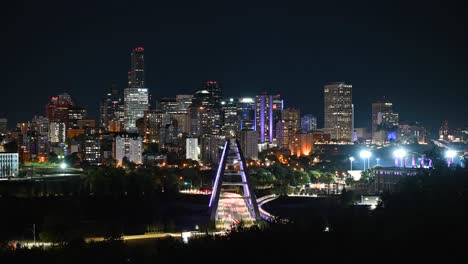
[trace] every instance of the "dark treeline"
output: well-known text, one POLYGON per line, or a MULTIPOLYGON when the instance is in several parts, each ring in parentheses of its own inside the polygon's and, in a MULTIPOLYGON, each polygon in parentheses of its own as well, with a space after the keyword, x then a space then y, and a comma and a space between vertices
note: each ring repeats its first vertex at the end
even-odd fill
POLYGON ((0 243, 13 239, 28 240, 33 240, 33 224, 36 228, 36 239, 41 241, 64 242, 85 237, 102 236, 112 238, 118 238, 124 234, 141 234, 147 232, 174 232, 183 228, 193 229, 195 224, 205 224, 207 220, 207 210, 208 196, 199 196, 180 194, 159 193, 161 194, 138 196, 134 195, 120 196, 57 196, 28 198, 6 197, 0 198, 0 208, 3 217, 0 218, 0 243))

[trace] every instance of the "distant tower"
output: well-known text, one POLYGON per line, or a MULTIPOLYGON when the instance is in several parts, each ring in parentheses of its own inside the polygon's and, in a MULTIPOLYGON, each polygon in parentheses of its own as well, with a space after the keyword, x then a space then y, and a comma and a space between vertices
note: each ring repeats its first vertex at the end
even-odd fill
POLYGON ((272 143, 275 135, 275 125, 277 121, 281 119, 281 111, 283 108, 283 102, 280 98, 280 95, 272 95, 262 94, 256 96, 255 106, 256 110, 255 112, 256 118, 256 125, 255 129, 260 133, 260 143, 272 143))
POLYGON ((310 114, 305 114, 301 119, 301 130, 304 132, 308 132, 317 130, 317 119, 314 115, 310 114))
POLYGON ((144 48, 142 47, 137 47, 132 50, 131 57, 131 70, 129 73, 129 87, 132 88, 141 88, 145 87, 145 83, 144 62, 144 48))
POLYGON ((144 117, 144 113, 149 107, 149 100, 148 89, 144 88, 145 84, 144 77, 144 47, 138 47, 134 48, 131 54, 131 70, 129 73, 129 87, 124 90, 124 113, 125 119, 124 124, 125 130, 134 132, 136 129, 136 120, 144 117))
POLYGON ((210 107, 213 108, 220 108, 220 105, 222 96, 222 92, 221 85, 219 81, 210 80, 203 83, 202 91, 203 90, 207 90, 210 94, 210 107))
POLYGON ((242 221, 248 226, 261 219, 258 206, 255 195, 247 177, 246 162, 242 151, 239 146, 239 142, 235 139, 225 140, 223 151, 220 160, 212 192, 209 204, 211 211, 210 219, 215 222, 216 228, 225 230, 230 227, 242 221))
POLYGON ((352 85, 347 84, 340 82, 329 84, 324 86, 324 117, 325 125, 324 123, 325 130, 331 134, 331 139, 339 141, 352 141, 353 137, 353 116, 352 93, 352 85))

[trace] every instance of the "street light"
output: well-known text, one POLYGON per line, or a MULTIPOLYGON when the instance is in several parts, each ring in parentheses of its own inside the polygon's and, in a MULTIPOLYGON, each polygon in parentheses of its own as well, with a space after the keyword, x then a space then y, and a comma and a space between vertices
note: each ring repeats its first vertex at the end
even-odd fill
POLYGON ((67 164, 65 163, 61 163, 60 166, 61 169, 66 169, 67 168, 67 164))
POLYGON ((368 168, 369 166, 369 159, 371 156, 371 152, 367 150, 363 150, 360 152, 360 156, 363 160, 363 170, 365 170, 365 159, 368 159, 368 168))
POLYGON ((350 164, 350 169, 352 172, 352 164, 355 159, 355 158, 351 156, 350 158, 349 156, 350 164))
POLYGON ((453 158, 457 155, 456 151, 452 150, 447 150, 445 156, 448 159, 447 163, 448 161, 448 167, 452 166, 451 165, 452 162, 453 164, 453 158))
POLYGON ((403 149, 398 149, 394 151, 395 163, 395 167, 398 167, 398 159, 402 160, 401 161, 401 166, 405 165, 403 163, 403 159, 406 155, 406 151, 403 149))

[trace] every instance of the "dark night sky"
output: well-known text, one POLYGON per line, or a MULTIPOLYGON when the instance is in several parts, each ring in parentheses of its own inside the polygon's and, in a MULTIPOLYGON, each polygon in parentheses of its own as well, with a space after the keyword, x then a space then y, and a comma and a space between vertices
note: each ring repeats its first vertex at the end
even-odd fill
POLYGON ((114 79, 122 90, 126 83, 126 74, 129 69, 130 52, 133 47, 144 45, 148 86, 156 98, 196 92, 205 79, 216 79, 222 81, 225 96, 244 96, 263 91, 283 94, 286 106, 299 106, 303 113, 314 113, 323 123, 323 84, 332 81, 344 81, 352 83, 357 126, 370 125, 370 103, 380 95, 386 95, 393 101, 403 120, 416 120, 433 129, 439 126, 442 119, 448 119, 451 127, 467 126, 468 70, 468 21, 465 7, 443 1, 438 3, 409 1, 247 1, 149 1, 145 3, 134 1, 110 1, 98 4, 93 1, 9 1, 1 7, 3 36, 0 46, 3 52, 0 113, 12 122, 30 120, 34 114, 44 115, 44 109, 49 97, 65 91, 71 94, 77 103, 88 108, 93 116, 97 116, 98 102, 114 79))

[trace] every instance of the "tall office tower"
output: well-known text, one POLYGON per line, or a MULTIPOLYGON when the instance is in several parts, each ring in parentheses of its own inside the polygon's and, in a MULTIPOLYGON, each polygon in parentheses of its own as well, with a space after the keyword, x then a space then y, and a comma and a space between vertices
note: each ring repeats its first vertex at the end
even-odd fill
POLYGON ((396 132, 398 125, 399 121, 399 117, 398 113, 394 112, 393 105, 387 98, 383 97, 383 98, 373 103, 372 104, 372 142, 378 144, 382 144, 391 139, 396 140, 396 132))
POLYGON ((315 116, 311 114, 306 114, 308 115, 304 115, 301 119, 301 130, 304 132, 309 132, 317 130, 317 119, 315 116))
POLYGON ((276 137, 278 146, 287 149, 295 134, 300 128, 300 110, 292 108, 283 109, 281 119, 277 121, 275 128, 276 132, 276 137))
POLYGON ((57 96, 53 96, 48 104, 47 103, 46 109, 46 113, 47 117, 50 122, 61 122, 68 123, 69 117, 69 109, 74 106, 74 104, 72 100, 70 95, 69 95, 65 93, 57 96))
POLYGON ((289 145, 289 148, 291 152, 291 155, 296 155, 297 157, 304 156, 309 156, 313 149, 314 136, 313 133, 297 132, 294 136, 289 145))
POLYGON ((148 102, 148 88, 126 88, 124 91, 124 112, 125 120, 124 124, 125 130, 133 132, 137 131, 136 122, 137 119, 144 117, 144 112, 148 110, 149 107, 148 102))
POLYGON ((193 95, 176 95, 177 108, 175 114, 172 115, 173 119, 177 120, 178 124, 179 133, 189 133, 189 125, 188 110, 192 102, 193 95))
POLYGON ((189 117, 190 135, 194 136, 198 136, 212 134, 212 131, 215 129, 214 124, 214 119, 218 117, 213 113, 211 101, 211 94, 206 90, 202 90, 195 93, 192 100, 192 103, 189 108, 189 117))
POLYGON ((81 145, 81 149, 80 151, 84 161, 85 160, 88 161, 90 165, 98 166, 101 165, 102 160, 101 153, 101 143, 99 138, 94 136, 87 136, 82 140, 81 145))
POLYGON ((39 134, 47 136, 49 131, 49 121, 46 117, 40 116, 34 116, 34 117, 31 122, 31 126, 33 130, 37 131, 39 134))
POLYGON ((222 93, 221 84, 217 81, 210 80, 203 83, 202 91, 203 90, 207 90, 210 94, 210 108, 220 108, 221 99, 222 97, 222 93))
POLYGON ((229 100, 220 102, 222 106, 223 120, 223 133, 224 135, 232 138, 235 137, 238 131, 239 126, 238 105, 237 100, 233 99, 235 98, 230 98, 229 100))
POLYGON ((264 94, 256 96, 256 129, 260 134, 260 143, 272 143, 274 139, 275 134, 275 125, 277 121, 281 119, 281 111, 283 108, 283 102, 280 97, 280 95, 271 95, 264 94))
POLYGON ((301 123, 299 122, 301 121, 300 116, 300 110, 295 108, 286 108, 288 109, 284 109, 281 113, 281 119, 287 126, 291 133, 292 134, 296 133, 300 128, 301 123))
POLYGON ((117 118, 116 115, 123 102, 120 96, 119 91, 115 83, 112 83, 110 89, 102 99, 100 103, 100 127, 107 131, 111 122, 116 121, 117 118))
POLYGON ((132 50, 131 57, 131 69, 129 73, 129 83, 128 87, 131 88, 144 88, 145 86, 144 60, 144 48, 142 47, 137 47, 132 50))
POLYGON ((143 154, 142 137, 136 136, 126 134, 124 135, 119 135, 114 139, 113 146, 113 157, 121 164, 124 157, 126 157, 130 161, 138 164, 142 164, 142 152, 143 154))
POLYGON ((48 154, 49 144, 49 123, 48 119, 42 116, 35 116, 32 120, 30 126, 32 131, 38 132, 37 133, 37 147, 39 159, 40 161, 42 155, 44 157, 48 154))
POLYGON ((250 130, 243 130, 241 131, 240 132, 240 146, 241 150, 244 154, 245 159, 258 160, 258 137, 259 139, 258 131, 250 130))
POLYGON ((146 143, 159 143, 160 136, 159 135, 160 129, 163 123, 163 120, 165 113, 160 110, 147 110, 149 111, 145 111, 144 118, 144 133, 143 142, 146 143))
POLYGON ((76 127, 78 126, 78 122, 87 118, 87 113, 86 109, 76 106, 72 106, 74 107, 70 107, 68 111, 68 120, 67 129, 69 128, 76 127))
MULTIPOLYGON (((413 144, 417 143, 422 144, 426 144, 426 132, 427 130, 417 122, 413 122, 403 121, 398 126, 398 142, 404 144, 413 144)), ((443 125, 447 124, 447 130, 445 131, 448 131, 448 124, 446 120, 443 125)))
POLYGON ((329 84, 324 86, 324 110, 325 130, 330 133, 332 140, 343 141, 353 141, 353 115, 352 92, 352 85, 347 84, 340 82, 329 84))
POLYGON ((255 116, 255 100, 252 98, 240 98, 239 101, 238 105, 239 125, 239 129, 241 130, 246 129, 250 130, 254 130, 256 129, 255 116))
POLYGON ((186 159, 190 159, 195 161, 199 161, 199 156, 200 152, 198 144, 198 138, 186 138, 186 159))
POLYGON ((178 112, 182 112, 187 113, 188 109, 192 102, 193 95, 176 95, 177 109, 178 112))

